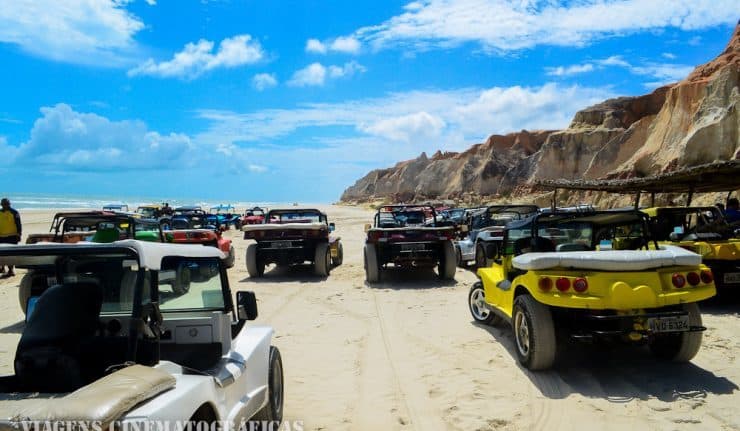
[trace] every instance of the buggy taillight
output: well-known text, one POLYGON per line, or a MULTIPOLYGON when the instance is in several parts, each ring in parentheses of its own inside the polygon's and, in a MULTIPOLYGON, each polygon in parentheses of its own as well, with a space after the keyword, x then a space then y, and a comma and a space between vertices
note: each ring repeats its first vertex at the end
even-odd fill
POLYGON ((686 282, 686 277, 683 275, 679 273, 674 273, 671 278, 672 284, 677 288, 682 288, 685 286, 686 282))
POLYGON ((574 279, 573 286, 573 288, 576 292, 581 293, 585 292, 588 288, 588 283, 586 279, 581 277, 574 279))
POLYGON ((698 285, 701 281, 700 275, 698 273, 694 272, 689 272, 686 277, 687 282, 692 286, 694 286, 698 285))
POLYGON ((706 284, 712 283, 713 281, 713 275, 711 271, 707 270, 702 270, 700 274, 701 281, 706 284))
POLYGON ((548 292, 552 289, 553 285, 552 279, 548 277, 541 277, 538 282, 538 285, 540 289, 544 292, 548 292))
POLYGON ((557 279, 555 284, 557 289, 562 292, 566 291, 570 288, 571 284, 570 280, 568 278, 562 277, 557 279))

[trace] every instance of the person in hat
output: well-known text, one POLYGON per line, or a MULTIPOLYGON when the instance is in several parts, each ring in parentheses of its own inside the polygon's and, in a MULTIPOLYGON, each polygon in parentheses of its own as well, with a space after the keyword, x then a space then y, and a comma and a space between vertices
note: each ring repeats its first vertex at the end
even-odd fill
MULTIPOLYGON (((10 206, 10 200, 4 197, 0 202, 0 244, 18 244, 20 241, 22 232, 22 228, 20 216, 18 212, 10 206)), ((8 277, 14 276, 13 266, 8 266, 8 272, 4 275, 8 277)), ((0 272, 4 272, 5 268, 0 266, 0 272)))

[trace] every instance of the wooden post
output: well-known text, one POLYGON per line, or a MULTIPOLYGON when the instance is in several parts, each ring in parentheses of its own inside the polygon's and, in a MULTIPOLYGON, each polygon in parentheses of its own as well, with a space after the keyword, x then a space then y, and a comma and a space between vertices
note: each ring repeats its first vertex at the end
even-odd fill
POLYGON ((556 187, 553 192, 553 194, 551 206, 551 211, 554 213, 556 211, 557 205, 557 194, 558 190, 556 187))
POLYGON ((651 207, 655 207, 655 192, 652 192, 651 195, 651 207))
POLYGON ((693 187, 690 187, 687 198, 686 207, 689 207, 693 198, 693 195, 694 191, 693 187))
POLYGON ((636 194, 635 200, 634 207, 635 210, 639 210, 639 205, 641 194, 642 193, 638 191, 636 194))

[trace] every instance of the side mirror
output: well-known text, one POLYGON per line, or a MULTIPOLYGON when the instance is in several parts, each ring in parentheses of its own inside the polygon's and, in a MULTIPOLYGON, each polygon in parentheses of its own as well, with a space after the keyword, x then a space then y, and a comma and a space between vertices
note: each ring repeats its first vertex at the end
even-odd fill
POLYGON ((329 223, 329 230, 330 232, 334 232, 336 229, 335 223, 329 223))
POLYGON ((254 320, 258 317, 257 300, 254 292, 250 291, 237 291, 236 296, 237 310, 238 320, 254 320))
POLYGON ((364 225, 364 231, 367 232, 371 229, 372 225, 368 223, 364 225))

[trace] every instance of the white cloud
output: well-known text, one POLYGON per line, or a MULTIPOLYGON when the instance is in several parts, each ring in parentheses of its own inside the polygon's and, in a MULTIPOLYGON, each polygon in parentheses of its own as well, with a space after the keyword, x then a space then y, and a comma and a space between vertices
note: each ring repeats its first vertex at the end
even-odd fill
POLYGON ((320 41, 316 39, 309 39, 306 44, 306 51, 316 53, 323 54, 327 52, 327 47, 320 41))
MULTIPOLYGON (((244 113, 219 110, 201 110, 198 115, 212 123, 206 131, 195 138, 208 142, 272 142, 280 138, 289 136, 305 128, 321 128, 340 127, 356 131, 348 139, 379 137, 410 142, 420 148, 427 146, 431 150, 438 148, 450 149, 454 147, 460 149, 474 142, 478 142, 493 133, 506 133, 522 129, 553 128, 566 128, 576 111, 615 95, 611 91, 599 88, 588 88, 550 83, 540 87, 495 87, 487 89, 471 88, 443 91, 413 91, 389 94, 383 97, 360 99, 331 104, 306 104, 293 109, 268 109, 244 113)), ((387 150, 394 154, 399 152, 396 144, 387 150)))
POLYGON ((610 57, 579 65, 552 67, 545 68, 547 74, 555 76, 569 76, 574 74, 587 72, 612 66, 627 69, 631 74, 650 77, 654 80, 644 84, 646 87, 651 88, 675 82, 685 78, 695 67, 681 64, 648 62, 640 65, 635 65, 625 60, 620 56, 615 56, 610 57))
POLYGON ((668 52, 665 52, 661 54, 662 56, 663 57, 670 60, 674 60, 677 58, 676 55, 673 54, 668 52))
POLYGON ((367 69, 363 66, 355 61, 351 61, 346 63, 342 66, 331 65, 328 69, 330 77, 335 78, 347 77, 351 76, 355 74, 364 73, 367 69))
POLYGON ((323 42, 317 39, 312 38, 307 40, 305 50, 308 52, 320 54, 325 54, 330 51, 348 54, 357 54, 361 48, 361 43, 355 36, 346 36, 344 37, 339 37, 329 41, 323 42))
POLYGON ((692 46, 697 46, 701 44, 702 40, 701 36, 694 36, 688 40, 688 44, 692 46))
POLYGON ((615 55, 602 60, 598 60, 597 63, 602 66, 613 66, 630 67, 631 65, 620 56, 615 55))
POLYGON ((202 39, 195 43, 188 43, 181 52, 176 53, 171 60, 158 63, 151 58, 142 64, 128 71, 129 76, 147 75, 166 78, 171 77, 193 79, 208 71, 220 68, 231 68, 244 65, 257 63, 264 58, 264 52, 259 42, 255 40, 248 34, 244 34, 224 39, 220 43, 218 49, 214 51, 215 43, 208 40, 202 39))
POLYGON ((594 66, 589 63, 579 65, 573 65, 565 67, 561 66, 557 67, 546 67, 546 74, 552 76, 571 76, 577 74, 583 73, 590 72, 594 70, 594 66))
POLYGON ((0 42, 15 44, 32 55, 57 61, 108 67, 119 66, 130 63, 137 48, 134 38, 135 34, 144 28, 144 23, 125 9, 127 0, 64 0, 13 0, 3 2, 0 12, 0 42))
POLYGON ((57 169, 86 170, 97 170, 112 169, 131 170, 155 168, 167 168, 173 166, 191 166, 194 162, 190 155, 196 148, 188 136, 178 133, 161 134, 155 131, 148 130, 146 124, 138 120, 113 121, 93 113, 83 113, 75 111, 69 105, 60 103, 52 107, 41 108, 42 117, 35 121, 30 133, 30 139, 15 148, 14 160, 16 164, 36 167, 51 166, 57 169))
POLYGON ((350 61, 341 66, 331 65, 327 67, 317 62, 311 64, 295 72, 292 77, 288 82, 288 85, 297 87, 316 86, 322 86, 326 83, 327 79, 335 79, 345 77, 349 77, 355 74, 362 73, 366 71, 365 67, 354 61, 350 61))
POLYGON ((315 62, 295 72, 288 84, 292 86, 302 87, 307 86, 321 86, 325 84, 327 69, 321 63, 315 62))
POLYGON ((252 83, 253 87, 259 91, 262 91, 269 88, 275 87, 278 83, 277 79, 274 74, 260 73, 253 76, 252 83))
POLYGON ((220 142, 231 142, 237 147, 234 152, 243 156, 247 163, 270 167, 270 173, 289 182, 287 199, 293 199, 295 190, 292 184, 299 182, 306 188, 313 187, 329 199, 336 199, 343 188, 371 169, 389 166, 401 160, 417 157, 423 150, 430 154, 439 149, 446 151, 461 151, 495 133, 506 133, 523 129, 550 129, 567 127, 576 111, 615 95, 608 89, 547 84, 541 87, 518 87, 466 88, 443 91, 411 91, 387 94, 381 97, 350 100, 338 103, 303 104, 292 109, 264 109, 244 113, 216 110, 199 110, 199 117, 209 122, 207 130, 195 136, 194 141, 207 146, 220 142), (306 163, 307 160, 319 160, 333 169, 316 169, 315 163, 306 163), (276 166, 273 160, 281 160, 276 166))
POLYGON ((669 27, 692 30, 722 25, 735 25, 739 9, 736 0, 654 0, 647 2, 640 0, 580 0, 575 2, 559 0, 424 0, 407 4, 402 13, 379 24, 358 29, 351 35, 379 50, 403 46, 415 49, 448 48, 468 42, 478 43, 488 51, 507 52, 542 45, 570 46, 587 44, 594 40, 669 27))
POLYGON ((359 52, 361 47, 361 43, 354 37, 350 36, 348 37, 338 37, 331 43, 330 48, 333 52, 334 51, 351 54, 355 54, 359 52))
POLYGON ((268 168, 262 165, 250 164, 249 166, 248 164, 248 169, 250 172, 257 173, 262 173, 267 172, 268 168))
POLYGON ((693 70, 695 68, 692 66, 677 64, 670 64, 648 63, 646 65, 630 67, 630 71, 635 74, 654 78, 654 81, 645 83, 645 87, 652 88, 676 82, 686 78, 693 70))
POLYGON ((437 138, 447 124, 440 118, 423 111, 398 117, 382 119, 370 125, 365 126, 361 125, 359 129, 369 134, 386 138, 393 140, 409 142, 413 139, 424 139, 437 138))
POLYGON ((157 0, 145 0, 146 3, 150 6, 155 6, 157 4, 156 1, 157 0))

